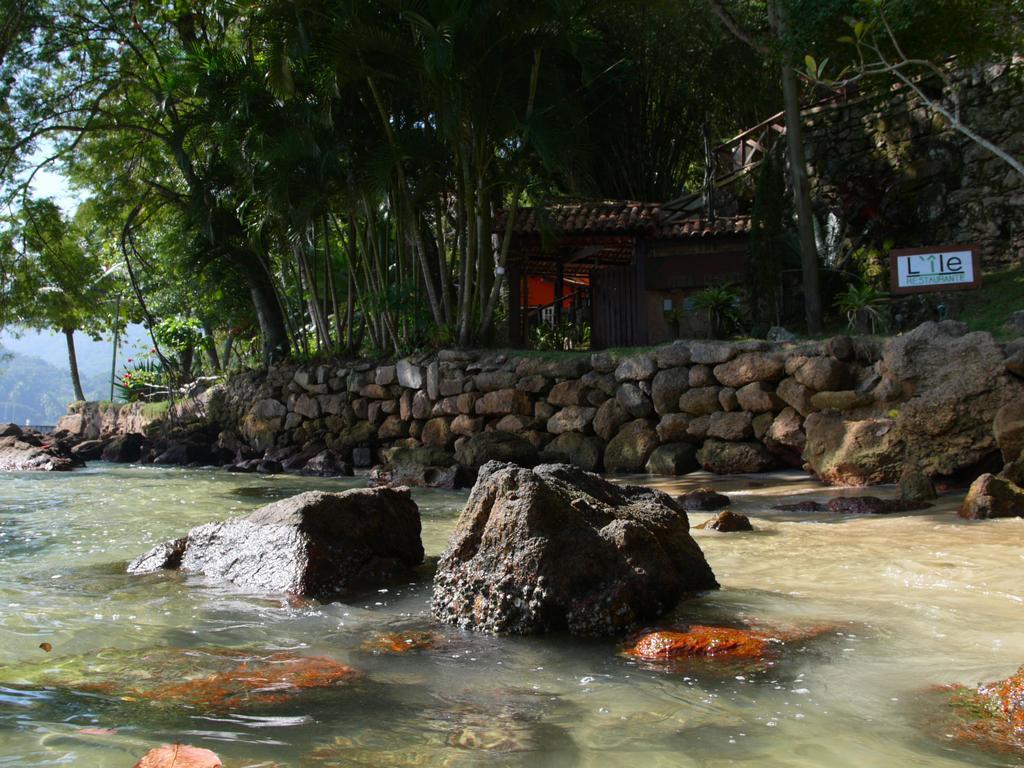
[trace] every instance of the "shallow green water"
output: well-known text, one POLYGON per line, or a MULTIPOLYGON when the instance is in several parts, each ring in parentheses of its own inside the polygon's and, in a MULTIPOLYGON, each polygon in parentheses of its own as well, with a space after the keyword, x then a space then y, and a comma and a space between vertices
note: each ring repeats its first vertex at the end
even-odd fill
MULTIPOLYGON (((178 740, 214 749, 231 766, 721 766, 753 761, 772 766, 891 766, 1018 765, 1017 757, 976 752, 944 740, 930 685, 1003 678, 1024 662, 1024 519, 963 524, 951 512, 959 498, 948 498, 928 513, 880 518, 785 515, 768 509, 781 500, 827 497, 830 493, 794 473, 756 478, 766 486, 751 488, 748 477, 715 482, 734 494, 734 508, 751 516, 758 532, 740 535, 695 532, 724 589, 679 608, 677 615, 701 621, 746 621, 768 626, 835 624, 821 639, 789 646, 776 666, 748 668, 700 665, 666 671, 625 660, 616 641, 482 637, 432 625, 428 614, 429 567, 414 581, 328 605, 253 595, 184 575, 130 577, 123 572, 126 560, 196 524, 221 518, 303 490, 355 487, 363 481, 239 476, 216 471, 97 466, 71 475, 0 475, 0 766, 128 766, 151 746, 178 740), (310 691, 291 700, 226 712, 132 700, 85 690, 67 670, 114 657, 138 674, 150 672, 140 655, 154 649, 197 649, 222 647, 329 657, 359 670, 358 679, 329 690, 310 691), (432 627, 444 637, 439 649, 396 656, 371 654, 360 646, 384 630, 432 627), (49 685, 29 684, 50 666, 49 685)), ((428 558, 439 554, 465 498, 463 493, 418 492, 428 558)), ((708 482, 698 476, 665 485, 673 491, 708 482)))

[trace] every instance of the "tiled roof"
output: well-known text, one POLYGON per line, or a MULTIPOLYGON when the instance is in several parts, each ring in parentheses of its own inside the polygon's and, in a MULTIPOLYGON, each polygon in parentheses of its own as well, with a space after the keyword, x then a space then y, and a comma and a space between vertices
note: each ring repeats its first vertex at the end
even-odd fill
MULTIPOLYGON (((540 208, 523 208, 517 211, 515 233, 521 235, 540 234, 553 236, 566 235, 621 235, 642 234, 652 238, 678 238, 715 235, 745 234, 750 232, 750 217, 720 218, 711 221, 696 216, 680 219, 678 213, 663 210, 661 204, 632 201, 581 201, 555 204, 540 208)), ((495 224, 497 232, 504 232, 506 212, 500 211, 495 224)))
POLYGON ((705 219, 701 217, 691 217, 664 224, 658 230, 658 236, 670 239, 688 237, 704 237, 716 235, 745 235, 751 233, 751 216, 736 216, 734 217, 719 217, 713 220, 705 219))

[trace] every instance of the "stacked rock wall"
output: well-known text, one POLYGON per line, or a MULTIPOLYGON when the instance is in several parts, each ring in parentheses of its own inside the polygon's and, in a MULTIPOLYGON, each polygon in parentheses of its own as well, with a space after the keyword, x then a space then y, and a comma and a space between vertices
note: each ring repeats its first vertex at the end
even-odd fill
POLYGON ((594 471, 684 473, 702 467, 718 473, 755 472, 782 466, 803 467, 806 443, 805 422, 813 414, 827 413, 840 419, 856 409, 883 409, 885 402, 903 397, 903 387, 881 375, 882 347, 876 342, 839 337, 826 342, 778 344, 756 341, 736 343, 678 342, 619 360, 605 353, 554 358, 446 351, 428 359, 376 366, 365 363, 276 368, 267 375, 251 372, 237 377, 210 399, 210 413, 222 427, 220 448, 240 461, 268 454, 283 462, 297 454, 312 457, 326 450, 360 467, 383 461, 389 448, 423 446, 458 455, 460 446, 487 432, 507 432, 531 444, 539 460, 566 461, 594 471))
MULTIPOLYGON (((379 365, 366 361, 281 366, 238 374, 175 409, 161 436, 150 427, 153 449, 142 456, 161 463, 223 463, 242 470, 336 473, 344 468, 385 465, 379 476, 384 481, 454 482, 457 464, 472 478, 479 466, 492 458, 520 463, 567 462, 588 470, 624 473, 682 474, 701 467, 716 473, 752 473, 780 467, 805 467, 833 485, 895 483, 908 469, 933 479, 975 475, 999 455, 995 414, 1007 407, 1024 411, 1024 338, 1003 346, 986 333, 969 333, 961 323, 927 323, 908 333, 885 340, 836 337, 826 341, 775 343, 681 341, 621 358, 605 353, 548 356, 455 351, 379 365)), ((114 423, 130 425, 132 409, 122 409, 114 423)))

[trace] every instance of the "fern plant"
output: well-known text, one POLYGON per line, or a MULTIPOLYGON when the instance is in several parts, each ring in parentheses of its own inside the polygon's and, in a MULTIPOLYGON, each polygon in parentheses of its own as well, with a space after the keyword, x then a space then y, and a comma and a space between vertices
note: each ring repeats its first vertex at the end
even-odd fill
POLYGON ((738 328, 741 323, 741 318, 737 308, 740 301, 740 296, 731 284, 710 285, 693 296, 694 308, 707 313, 712 338, 721 338, 738 328))
POLYGON ((850 328, 858 332, 875 334, 879 325, 884 321, 881 311, 889 296, 866 283, 848 285, 847 290, 836 298, 834 304, 835 308, 846 316, 850 328))

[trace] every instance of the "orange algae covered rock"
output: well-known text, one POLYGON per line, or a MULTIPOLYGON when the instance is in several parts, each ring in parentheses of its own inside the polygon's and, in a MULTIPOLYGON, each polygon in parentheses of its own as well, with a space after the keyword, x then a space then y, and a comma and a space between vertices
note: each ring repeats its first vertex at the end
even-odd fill
POLYGON ((650 661, 686 657, 708 657, 727 656, 732 658, 749 659, 761 658, 770 652, 771 645, 783 642, 781 638, 755 631, 716 626, 693 625, 682 631, 658 631, 643 635, 633 646, 625 651, 626 655, 650 661))
POLYGON ((176 744, 174 745, 166 745, 153 749, 145 755, 136 763, 135 768, 222 768, 222 763, 216 754, 211 751, 186 745, 176 744))
POLYGON ((954 740, 972 743, 990 750, 1024 752, 1024 667, 1020 667, 1015 674, 1004 680, 982 685, 975 689, 953 686, 953 704, 959 717, 950 734, 954 740))
POLYGON ((434 649, 439 643, 441 638, 434 633, 423 631, 408 631, 383 633, 372 639, 368 640, 362 644, 362 650, 374 653, 383 653, 398 654, 413 651, 434 649))
POLYGON ((357 674, 353 669, 330 658, 294 656, 286 653, 276 653, 267 656, 239 659, 237 665, 216 671, 212 674, 160 685, 138 693, 140 698, 212 710, 222 710, 244 705, 278 703, 289 700, 304 690, 329 688, 352 679, 357 674))

